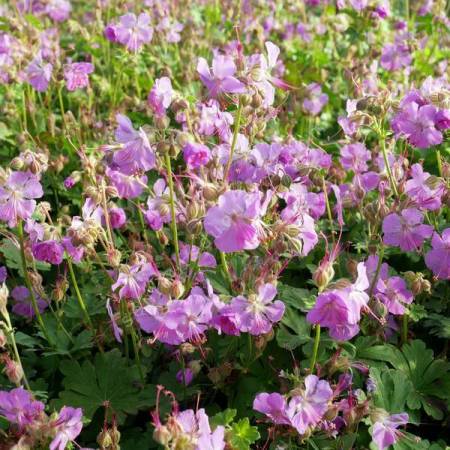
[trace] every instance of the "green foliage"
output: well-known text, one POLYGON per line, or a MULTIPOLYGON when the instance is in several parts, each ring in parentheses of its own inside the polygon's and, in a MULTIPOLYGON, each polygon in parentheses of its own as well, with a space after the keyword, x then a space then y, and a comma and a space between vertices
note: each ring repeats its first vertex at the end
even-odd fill
POLYGON ((403 346, 401 350, 390 344, 380 345, 365 349, 359 349, 358 353, 358 357, 368 360, 375 360, 387 362, 400 373, 395 379, 394 384, 399 386, 399 376, 403 377, 405 383, 411 383, 411 387, 408 393, 406 401, 408 408, 415 410, 422 408, 430 416, 438 420, 442 419, 444 414, 442 408, 438 406, 438 399, 450 401, 450 363, 440 359, 434 359, 433 351, 426 348, 425 343, 420 340, 415 340, 410 343, 403 346))
POLYGON ((137 367, 128 365, 126 360, 117 348, 106 353, 96 355, 93 365, 88 359, 81 364, 77 361, 71 360, 64 361, 59 368, 64 377, 63 382, 64 389, 59 395, 59 399, 54 401, 53 405, 57 408, 66 405, 83 408, 84 415, 90 419, 99 408, 106 408, 108 415, 116 414, 119 423, 123 422, 127 414, 135 414, 141 408, 148 408, 154 405, 155 388, 151 385, 146 385, 144 390, 140 390, 137 386, 139 375, 137 367))

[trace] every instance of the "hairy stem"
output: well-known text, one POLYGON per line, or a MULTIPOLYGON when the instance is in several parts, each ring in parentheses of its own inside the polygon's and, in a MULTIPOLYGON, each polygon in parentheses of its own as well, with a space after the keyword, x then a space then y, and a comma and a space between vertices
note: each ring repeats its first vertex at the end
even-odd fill
POLYGON ((172 172, 170 156, 168 152, 166 152, 165 157, 165 164, 166 166, 169 190, 169 198, 171 217, 171 228, 176 259, 177 268, 179 269, 180 267, 179 246, 177 226, 176 221, 176 213, 175 206, 174 191, 173 176, 172 172))
POLYGON ((33 309, 37 319, 39 326, 47 341, 51 344, 51 340, 48 333, 43 320, 38 306, 37 301, 31 281, 28 273, 25 252, 24 240, 23 223, 21 219, 19 219, 18 224, 18 235, 19 239, 22 268, 24 275, 26 285, 28 289, 33 309))
POLYGON ((321 330, 321 326, 318 324, 316 325, 315 326, 315 336, 313 348, 313 352, 310 365, 310 372, 313 373, 315 368, 318 352, 319 347, 321 330))

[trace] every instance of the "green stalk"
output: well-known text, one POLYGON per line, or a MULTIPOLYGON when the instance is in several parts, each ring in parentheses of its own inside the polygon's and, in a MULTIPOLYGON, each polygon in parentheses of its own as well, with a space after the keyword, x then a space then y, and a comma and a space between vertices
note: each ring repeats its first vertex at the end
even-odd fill
POLYGON ((382 244, 378 255, 378 261, 375 273, 372 281, 369 288, 369 294, 368 292, 369 299, 371 298, 379 276, 381 269, 384 253, 384 247, 382 244))
POLYGON ((395 181, 393 177, 388 158, 386 149, 385 140, 385 136, 380 133, 380 142, 384 161, 388 175, 390 183, 391 189, 392 189, 397 199, 399 195, 395 182, 395 181))
POLYGON ((176 262, 178 270, 180 267, 179 246, 176 219, 175 203, 174 198, 174 193, 173 176, 172 172, 170 156, 167 151, 165 154, 165 162, 167 173, 168 183, 170 192, 169 197, 171 217, 171 229, 173 238, 173 242, 175 250, 176 262))
POLYGON ((442 177, 443 177, 443 172, 442 163, 441 154, 439 150, 437 150, 436 153, 437 163, 439 176, 442 177))
POLYGON ((227 261, 225 253, 221 252, 220 251, 220 255, 221 263, 224 273, 227 278, 229 285, 230 290, 232 290, 232 280, 227 261))
POLYGON ((320 341, 321 327, 318 323, 316 326, 315 324, 315 336, 313 350, 313 354, 311 359, 310 368, 310 372, 313 374, 316 363, 319 346, 320 341))
POLYGON ((406 344, 408 341, 408 316, 406 312, 402 317, 402 332, 401 337, 402 345, 406 344))
POLYGON ((80 291, 79 288, 73 268, 72 261, 71 263, 70 257, 68 257, 67 261, 71 279, 79 305, 81 309, 87 324, 93 331, 95 329, 94 328, 88 312, 80 291))
POLYGON ((23 366, 18 349, 16 343, 15 339, 14 330, 11 323, 9 315, 9 314, 6 310, 6 314, 3 315, 6 322, 8 332, 16 362, 19 364, 22 369, 23 375, 23 379, 25 386, 27 390, 31 391, 25 372, 23 366))
POLYGON ((238 133, 239 133, 240 126, 242 114, 242 109, 243 109, 241 100, 240 102, 239 100, 239 104, 237 112, 236 119, 233 136, 230 151, 230 155, 228 160, 226 166, 224 174, 224 181, 226 184, 228 177, 229 172, 233 159, 234 151, 236 146, 238 133))
POLYGON ((67 127, 65 116, 65 112, 62 95, 62 84, 58 89, 58 95, 60 110, 62 118, 63 129, 66 129, 67 127))
POLYGON ((19 219, 18 224, 18 235, 19 239, 22 268, 24 275, 26 285, 29 291, 31 301, 33 309, 37 319, 39 326, 47 341, 51 344, 52 343, 38 307, 37 301, 31 281, 27 270, 27 266, 25 252, 24 240, 23 223, 21 219, 19 219))

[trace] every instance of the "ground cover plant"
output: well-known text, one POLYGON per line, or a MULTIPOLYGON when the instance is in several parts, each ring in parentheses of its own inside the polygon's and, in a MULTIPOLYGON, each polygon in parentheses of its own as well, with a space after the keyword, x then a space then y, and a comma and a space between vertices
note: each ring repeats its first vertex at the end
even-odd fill
POLYGON ((442 0, 222 0, 10 0, 0 6, 0 449, 220 450, 449 449, 450 364, 447 359, 450 334, 450 86, 448 60, 450 52, 450 4, 442 0))

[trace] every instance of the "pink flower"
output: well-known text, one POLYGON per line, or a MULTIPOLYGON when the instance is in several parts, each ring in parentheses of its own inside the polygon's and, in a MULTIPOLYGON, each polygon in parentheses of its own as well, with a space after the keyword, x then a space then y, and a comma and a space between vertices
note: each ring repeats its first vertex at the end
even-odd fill
POLYGON ((64 249, 62 245, 58 241, 52 240, 48 240, 46 241, 40 242, 32 244, 32 251, 33 255, 37 260, 45 262, 56 265, 60 264, 63 260, 64 253, 64 249))
POLYGON ((189 143, 184 146, 183 151, 183 156, 188 168, 191 169, 195 169, 205 165, 210 161, 211 157, 211 153, 209 149, 206 145, 197 143, 189 143))
POLYGON ((135 130, 130 119, 124 115, 118 114, 116 117, 118 124, 115 135, 117 141, 123 145, 123 149, 119 150, 114 153, 113 160, 124 174, 130 175, 139 170, 147 171, 155 167, 156 158, 145 131, 141 128, 135 130))
POLYGON ((450 228, 446 228, 442 233, 442 236, 434 232, 431 243, 432 248, 425 256, 425 262, 427 266, 438 279, 450 279, 450 228))
POLYGON ((141 195, 144 189, 147 184, 147 176, 143 175, 142 176, 136 175, 128 175, 119 171, 113 170, 107 167, 106 174, 109 180, 112 184, 117 190, 120 198, 131 199, 135 198, 141 195))
POLYGON ((69 64, 64 67, 64 77, 66 81, 66 86, 69 91, 73 91, 77 89, 81 89, 87 87, 89 84, 89 80, 88 75, 94 71, 94 67, 92 63, 80 62, 78 63, 73 63, 69 64))
POLYGON ((387 44, 382 48, 382 54, 380 59, 380 63, 383 68, 389 71, 394 71, 411 66, 412 58, 408 45, 404 43, 400 42, 401 43, 387 44))
MULTIPOLYGON (((32 318, 36 315, 32 304, 29 290, 24 286, 16 286, 11 292, 11 296, 14 300, 12 311, 16 314, 28 318, 32 318)), ((36 291, 35 293, 36 299, 39 312, 41 313, 48 307, 48 303, 43 299, 37 295, 36 291)))
POLYGON ((411 304, 413 300, 413 294, 407 289, 405 281, 401 277, 396 276, 385 279, 387 280, 379 279, 376 286, 376 296, 381 302, 385 304, 390 313, 396 315, 403 315, 405 312, 404 304, 411 304))
POLYGON ((199 58, 197 68, 201 80, 208 89, 211 97, 216 97, 221 93, 245 93, 246 91, 245 85, 234 76, 237 69, 235 64, 231 57, 223 55, 218 55, 213 58, 212 67, 212 72, 210 69, 207 62, 204 58, 199 58))
POLYGON ((409 208, 402 211, 400 215, 395 213, 390 214, 384 218, 382 227, 384 235, 383 242, 386 244, 394 246, 398 246, 404 251, 416 251, 421 247, 425 239, 430 237, 434 231, 432 226, 423 224, 423 214, 418 210, 414 208, 409 208))
POLYGON ((324 106, 328 103, 328 95, 322 92, 322 88, 320 84, 316 83, 311 83, 306 87, 306 91, 307 96, 303 102, 303 108, 312 115, 315 116, 319 114, 322 110, 324 106))
POLYGON ((122 271, 120 272, 116 281, 111 287, 113 291, 114 291, 120 287, 119 294, 120 298, 139 299, 144 293, 148 282, 151 277, 157 274, 157 271, 153 265, 149 263, 145 263, 143 264, 136 264, 130 267, 123 267, 122 271))
POLYGON ((324 380, 320 380, 316 375, 308 375, 305 379, 305 390, 299 395, 295 395, 289 402, 287 410, 287 414, 293 427, 301 434, 305 434, 310 427, 314 427, 322 420, 323 416, 328 409, 328 403, 332 398, 333 392, 328 382, 324 380))
POLYGON ((170 105, 172 101, 173 91, 171 81, 168 77, 163 77, 156 80, 149 94, 148 98, 148 102, 154 112, 156 116, 163 116, 170 105))
POLYGON ((53 20, 58 22, 62 22, 68 19, 70 15, 71 9, 72 9, 70 1, 66 0, 49 0, 45 8, 46 14, 53 20))
POLYGON ((27 66, 26 73, 28 81, 38 92, 43 92, 47 90, 49 83, 51 79, 53 67, 51 63, 45 63, 40 54, 27 66))
POLYGON ((441 144, 443 140, 443 136, 441 132, 437 127, 438 111, 433 105, 425 105, 421 106, 414 101, 406 104, 400 112, 392 119, 392 127, 397 136, 405 136, 413 146, 424 149, 441 144))
POLYGON ((170 208, 168 202, 169 190, 164 179, 158 179, 153 185, 154 196, 148 198, 147 203, 148 209, 144 212, 146 220, 152 230, 159 231, 165 223, 169 223, 171 220, 170 208))
POLYGON ((8 178, 4 186, 0 186, 0 220, 7 222, 10 227, 15 227, 19 218, 23 220, 29 219, 33 213, 36 206, 36 201, 32 199, 43 197, 43 192, 42 187, 37 177, 30 172, 12 172, 8 178))
POLYGON ((52 450, 64 450, 69 442, 73 442, 80 433, 82 429, 82 409, 69 407, 64 406, 61 410, 57 419, 52 424, 57 431, 56 435, 50 444, 49 449, 52 450))
POLYGON ((219 197, 218 206, 211 207, 207 212, 204 222, 206 232, 215 238, 215 244, 218 249, 224 252, 228 253, 245 249, 249 250, 257 248, 259 244, 261 205, 259 192, 250 193, 240 190, 232 190, 226 192, 219 197))
POLYGON ((286 401, 284 397, 278 393, 259 393, 255 398, 253 404, 253 409, 264 414, 272 420, 274 424, 286 425, 290 425, 290 421, 286 413, 287 405, 286 401))
POLYGON ((44 409, 44 405, 42 402, 34 400, 33 399, 30 393, 21 387, 10 390, 12 391, 0 391, 0 415, 5 417, 10 422, 18 425, 20 429, 22 429, 31 424, 40 416, 44 409))
POLYGON ((376 422, 373 426, 372 433, 372 438, 378 449, 379 450, 383 450, 396 443, 402 434, 397 428, 408 423, 409 417, 407 413, 402 413, 400 414, 394 414, 386 417, 381 420, 376 422))
POLYGON ((131 12, 120 17, 119 23, 115 26, 114 31, 117 41, 123 45, 129 50, 135 52, 139 50, 143 45, 148 43, 152 40, 153 30, 150 24, 150 16, 146 13, 142 13, 137 17, 131 12))
POLYGON ((356 173, 364 172, 368 170, 367 161, 371 159, 371 153, 367 149, 364 144, 358 143, 348 144, 343 146, 340 152, 341 156, 340 161, 344 169, 352 170, 356 173))
POLYGON ((253 335, 259 335, 268 333, 272 328, 273 324, 280 321, 284 313, 285 308, 284 303, 279 300, 273 301, 277 293, 276 287, 271 284, 265 284, 259 287, 257 295, 253 294, 249 295, 248 298, 241 296, 235 297, 231 303, 231 309, 239 316, 238 327, 241 332, 247 332, 253 335))
POLYGON ((445 191, 445 187, 443 183, 437 181, 435 185, 433 186, 428 182, 431 175, 427 171, 425 173, 421 164, 416 163, 411 166, 411 175, 412 179, 408 180, 405 185, 405 192, 412 201, 414 201, 417 207, 433 211, 439 209, 441 206, 441 198, 445 191))

